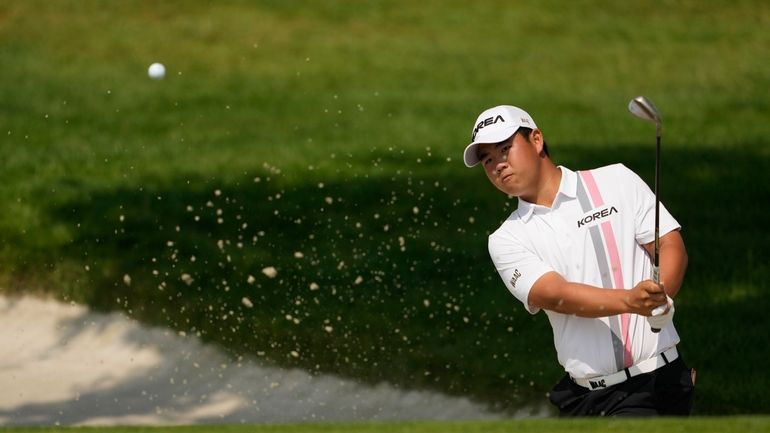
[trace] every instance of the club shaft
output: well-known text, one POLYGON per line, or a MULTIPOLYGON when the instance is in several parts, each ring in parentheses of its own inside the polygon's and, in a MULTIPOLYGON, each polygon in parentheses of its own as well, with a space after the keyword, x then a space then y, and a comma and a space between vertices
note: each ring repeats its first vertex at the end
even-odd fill
POLYGON ((655 177, 655 224, 654 228, 655 232, 654 245, 654 252, 653 263, 656 268, 659 267, 659 254, 660 250, 659 233, 659 217, 660 199, 659 201, 660 193, 660 159, 661 137, 659 132, 656 139, 656 154, 655 177))
MULTIPOLYGON (((658 123, 656 142, 656 154, 655 177, 655 229, 653 268, 653 279, 655 283, 660 283, 659 260, 659 252, 660 248, 659 235, 659 215, 660 173, 660 153, 661 141, 660 126, 658 123)), ((654 333, 659 333, 661 329, 652 327, 651 330, 654 333)))
POLYGON ((657 135, 656 152, 655 181, 655 235, 654 266, 659 267, 659 217, 660 199, 659 201, 660 193, 660 158, 661 138, 659 134, 657 135))

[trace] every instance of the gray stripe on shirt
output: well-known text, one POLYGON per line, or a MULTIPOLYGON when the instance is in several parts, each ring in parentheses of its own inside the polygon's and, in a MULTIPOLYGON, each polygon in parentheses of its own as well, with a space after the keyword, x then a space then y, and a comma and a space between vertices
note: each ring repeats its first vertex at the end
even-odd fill
MULTIPOLYGON (((589 231, 596 255, 603 287, 609 289, 613 288, 611 277, 610 268, 607 259, 607 254, 598 226, 589 227, 589 231)), ((610 331, 616 363, 617 372, 624 368, 624 345, 621 336, 621 315, 607 317, 610 324, 610 331)), ((578 175, 577 190, 577 197, 584 212, 588 212, 593 208, 585 187, 583 184, 582 176, 578 175)))

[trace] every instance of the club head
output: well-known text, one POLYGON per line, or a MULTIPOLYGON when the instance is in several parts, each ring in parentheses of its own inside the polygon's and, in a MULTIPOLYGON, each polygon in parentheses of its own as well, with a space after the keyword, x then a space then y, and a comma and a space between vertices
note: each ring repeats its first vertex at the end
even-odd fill
POLYGON ((662 120, 658 111, 652 102, 644 96, 638 96, 630 101, 628 107, 629 111, 634 115, 642 119, 656 123, 658 125, 662 124, 662 120))

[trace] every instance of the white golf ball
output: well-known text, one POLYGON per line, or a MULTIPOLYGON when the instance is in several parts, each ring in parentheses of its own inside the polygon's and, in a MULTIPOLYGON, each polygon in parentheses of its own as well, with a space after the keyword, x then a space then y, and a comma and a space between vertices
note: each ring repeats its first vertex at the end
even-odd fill
POLYGON ((163 79, 165 75, 165 66, 160 63, 154 63, 149 66, 148 70, 148 74, 150 78, 157 80, 163 79))

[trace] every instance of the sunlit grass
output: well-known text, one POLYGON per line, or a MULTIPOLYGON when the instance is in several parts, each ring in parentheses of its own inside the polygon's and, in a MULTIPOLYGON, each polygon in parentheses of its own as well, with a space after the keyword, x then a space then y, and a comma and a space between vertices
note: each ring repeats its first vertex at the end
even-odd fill
POLYGON ((149 427, 72 427, 12 428, 3 430, 10 432, 50 433, 67 432, 86 432, 97 431, 109 433, 168 433, 183 432, 206 433, 342 433, 346 432, 375 433, 383 432, 392 433, 468 433, 481 432, 488 433, 503 432, 540 433, 545 431, 555 433, 573 433, 603 431, 608 432, 639 433, 686 433, 690 432, 705 433, 731 433, 735 432, 748 433, 770 431, 770 420, 766 417, 716 417, 710 418, 635 420, 611 419, 544 420, 463 422, 405 422, 383 423, 339 423, 317 424, 255 425, 149 427))

